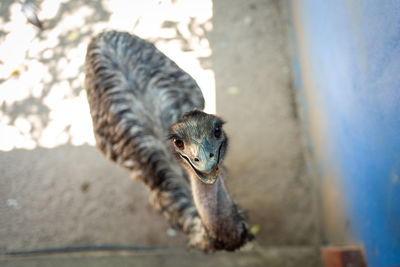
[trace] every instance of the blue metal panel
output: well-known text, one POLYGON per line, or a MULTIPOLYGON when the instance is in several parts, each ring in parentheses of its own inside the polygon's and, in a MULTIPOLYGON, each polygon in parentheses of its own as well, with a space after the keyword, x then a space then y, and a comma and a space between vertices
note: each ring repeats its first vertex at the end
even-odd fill
POLYGON ((400 30, 400 1, 387 1, 291 0, 291 5, 297 44, 298 58, 301 71, 301 80, 309 112, 310 128, 313 143, 317 147, 315 152, 321 173, 321 179, 333 179, 338 186, 353 238, 364 246, 369 266, 393 266, 400 265, 400 30), (334 175, 329 174, 333 169, 334 175))

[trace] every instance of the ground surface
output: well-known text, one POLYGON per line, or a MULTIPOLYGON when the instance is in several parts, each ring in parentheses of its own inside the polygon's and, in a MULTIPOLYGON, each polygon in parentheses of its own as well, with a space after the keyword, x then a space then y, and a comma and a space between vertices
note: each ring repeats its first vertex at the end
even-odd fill
MULTIPOLYGON (((170 247, 185 250, 185 238, 168 227, 162 216, 154 212, 149 204, 146 189, 140 184, 129 179, 129 174, 104 159, 94 146, 90 119, 83 88, 82 66, 86 48, 91 36, 105 28, 127 30, 155 42, 157 46, 193 76, 205 92, 209 112, 215 110, 228 122, 226 128, 231 138, 231 145, 226 164, 230 174, 228 186, 235 200, 248 211, 253 230, 257 230, 255 245, 249 247, 244 257, 259 267, 275 257, 291 259, 292 265, 288 263, 273 266, 295 266, 294 262, 306 258, 311 266, 317 265, 316 252, 312 247, 318 246, 318 231, 311 180, 307 172, 303 154, 294 98, 291 86, 291 75, 287 35, 285 29, 286 12, 280 1, 264 0, 236 1, 131 1, 128 8, 125 1, 98 1, 91 3, 77 0, 51 1, 37 1, 45 28, 42 32, 27 24, 15 1, 1 1, 0 7, 0 160, 0 251, 22 250, 49 247, 110 244, 170 247), (294 247, 290 250, 269 250, 264 247, 294 247)), ((218 254, 212 258, 195 253, 196 257, 206 257, 209 261, 228 265, 234 254, 218 254)), ((24 260, 14 262, 4 261, 5 266, 26 266, 24 260)), ((169 257, 157 254, 148 265, 169 257)), ((59 265, 64 267, 62 259, 56 258, 59 265)))
POLYGON ((50 255, 44 255, 17 257, 0 258, 0 265, 6 267, 45 267, 50 266, 67 267, 72 266, 77 267, 82 266, 87 267, 118 266, 136 266, 140 267, 161 266, 165 267, 188 266, 195 266, 210 267, 219 266, 242 267, 273 267, 318 266, 318 260, 315 256, 316 251, 311 249, 288 248, 284 248, 256 249, 251 251, 231 253, 227 252, 219 252, 214 254, 208 255, 198 252, 189 251, 182 249, 172 249, 165 251, 141 252, 115 252, 111 253, 105 252, 77 253, 50 255))

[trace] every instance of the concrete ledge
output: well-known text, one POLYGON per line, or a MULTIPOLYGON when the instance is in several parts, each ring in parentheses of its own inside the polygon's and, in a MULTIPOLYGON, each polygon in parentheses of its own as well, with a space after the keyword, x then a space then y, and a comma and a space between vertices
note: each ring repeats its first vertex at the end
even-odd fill
POLYGON ((193 267, 198 266, 206 267, 210 266, 227 266, 238 267, 265 266, 276 267, 305 266, 310 267, 317 266, 321 266, 320 259, 319 250, 311 247, 254 247, 248 251, 228 252, 219 252, 211 254, 204 253, 187 249, 174 248, 152 251, 139 251, 85 252, 50 254, 43 254, 35 256, 0 256, 0 265, 6 267, 16 267, 55 266, 59 267, 70 266, 94 266, 98 267, 107 266, 138 266, 142 267, 153 266, 189 266, 193 267))

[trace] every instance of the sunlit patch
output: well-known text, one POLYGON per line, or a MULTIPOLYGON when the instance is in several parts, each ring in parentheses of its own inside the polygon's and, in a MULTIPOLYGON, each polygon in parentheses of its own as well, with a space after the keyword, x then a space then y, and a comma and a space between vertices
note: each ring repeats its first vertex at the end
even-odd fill
POLYGON ((50 19, 54 18, 57 14, 62 3, 69 2, 66 0, 44 0, 41 5, 40 7, 40 11, 38 12, 39 18, 44 19, 50 19))
POLYGON ((215 113, 215 84, 214 71, 203 62, 213 54, 205 33, 212 30, 212 1, 182 0, 178 1, 156 0, 141 1, 105 0, 97 2, 91 2, 68 9, 62 7, 70 2, 66 0, 44 0, 39 7, 38 16, 42 21, 45 29, 41 32, 32 25, 28 24, 20 9, 18 2, 10 4, 10 15, 9 20, 0 17, 0 30, 5 33, 0 38, 0 151, 8 151, 19 148, 33 149, 39 146, 50 148, 65 144, 78 145, 88 144, 94 146, 94 140, 91 120, 83 84, 83 66, 87 45, 91 37, 105 29, 114 29, 132 32, 155 43, 158 48, 194 77, 203 91, 206 102, 206 112, 215 113), (104 12, 105 16, 94 19, 99 11, 104 12))

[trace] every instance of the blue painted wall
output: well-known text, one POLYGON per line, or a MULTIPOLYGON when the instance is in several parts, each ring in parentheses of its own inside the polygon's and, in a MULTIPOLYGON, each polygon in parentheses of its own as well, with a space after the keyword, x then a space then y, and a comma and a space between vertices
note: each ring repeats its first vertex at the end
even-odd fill
POLYGON ((347 230, 333 225, 325 228, 328 243, 334 234, 350 235, 345 243, 361 244, 364 248, 369 266, 393 266, 400 265, 400 1, 395 1, 289 0, 293 25, 293 36, 296 57, 294 70, 296 82, 303 97, 303 108, 306 112, 305 116, 320 179, 322 207, 326 225, 342 215, 349 232, 342 233, 347 230), (331 207, 333 216, 329 217, 331 207), (336 214, 339 209, 342 214, 336 214))

